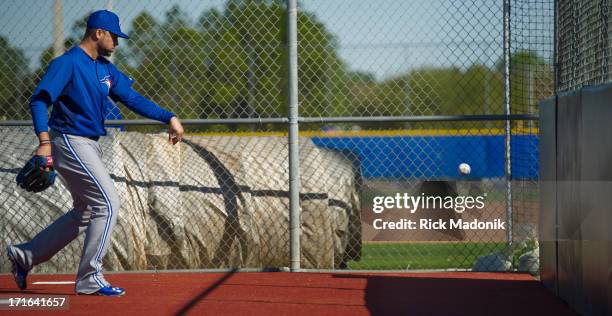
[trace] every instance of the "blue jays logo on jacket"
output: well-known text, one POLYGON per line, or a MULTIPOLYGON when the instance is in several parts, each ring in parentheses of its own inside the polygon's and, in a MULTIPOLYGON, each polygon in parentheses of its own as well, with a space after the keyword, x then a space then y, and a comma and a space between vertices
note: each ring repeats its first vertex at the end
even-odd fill
POLYGON ((110 77, 110 75, 106 75, 105 77, 100 80, 100 82, 106 85, 109 92, 112 85, 111 75, 110 77))

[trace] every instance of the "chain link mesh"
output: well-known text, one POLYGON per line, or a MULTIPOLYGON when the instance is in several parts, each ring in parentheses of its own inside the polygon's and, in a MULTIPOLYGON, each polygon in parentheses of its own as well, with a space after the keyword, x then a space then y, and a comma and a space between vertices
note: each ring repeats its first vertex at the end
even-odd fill
MULTIPOLYGON (((512 198, 509 202, 506 187, 504 122, 373 122, 348 124, 301 124, 300 157, 302 224, 302 267, 308 269, 434 269, 521 270, 537 273, 538 159, 538 121, 513 121, 511 146, 512 198), (374 198, 397 195, 453 197, 486 195, 485 208, 460 212, 426 206, 412 214, 396 207, 379 214, 373 212, 374 198), (506 229, 484 230, 445 229, 381 231, 372 228, 376 217, 389 220, 411 219, 512 221, 511 244, 506 229), (463 177, 456 169, 462 161, 470 165, 473 173, 463 177)), ((188 126, 189 136, 177 154, 162 146, 159 127, 126 127, 103 138, 104 157, 124 205, 105 265, 114 270, 245 267, 260 268, 289 266, 287 126, 258 124, 188 126)), ((362 117, 442 115, 504 114, 503 9, 502 1, 301 1, 297 13, 300 117, 362 117)), ((228 0, 211 3, 184 0, 171 5, 158 1, 112 1, 131 39, 121 42, 113 62, 135 80, 135 90, 186 119, 237 118, 277 118, 286 116, 287 92, 286 6, 283 1, 228 0)), ((30 120, 28 99, 53 55, 53 3, 28 1, 5 1, 0 38, 1 69, 0 110, 1 120, 30 120), (22 19, 36 21, 25 27, 17 21, 22 19)), ((553 0, 510 0, 511 56, 511 114, 536 114, 538 101, 553 94, 553 0)), ((3 128, 3 140, 0 192, 9 201, 1 207, 4 222, 11 223, 0 231, 2 244, 24 242, 70 208, 72 201, 61 184, 39 196, 14 190, 14 176, 36 143, 31 128, 3 128), (50 208, 50 212, 32 211, 50 208)), ((88 13, 108 5, 108 1, 63 1, 65 48, 75 45, 81 38, 88 13)), ((37 272, 70 271, 76 266, 79 242, 73 243, 37 272)), ((139 118, 121 105, 106 118, 139 118)), ((0 271, 8 271, 8 261, 1 257, 0 271)))
MULTIPOLYGON (((415 1, 384 1, 380 2, 357 1, 350 4, 342 1, 307 1, 303 7, 306 12, 322 12, 319 18, 329 31, 338 30, 339 34, 333 42, 319 39, 319 43, 326 46, 326 50, 335 53, 324 56, 320 53, 315 56, 322 60, 302 59, 300 64, 301 82, 300 98, 301 113, 306 116, 393 116, 402 115, 503 114, 503 86, 501 61, 503 57, 502 22, 502 7, 500 1, 435 1, 426 3, 415 1), (302 82, 311 76, 316 76, 325 80, 323 84, 310 86, 302 82), (357 61, 350 68, 343 61, 349 59, 357 61)), ((319 52, 319 48, 306 41, 300 41, 300 50, 307 52, 319 52)), ((308 33, 308 38, 321 38, 317 29, 308 33)))
MULTIPOLYGON (((482 271, 519 269, 519 256, 536 249, 538 200, 537 181, 537 135, 534 131, 514 130, 512 157, 522 157, 512 162, 515 171, 513 205, 514 246, 508 247, 507 224, 501 229, 451 229, 450 222, 496 221, 508 223, 506 192, 504 173, 504 122, 493 122, 489 128, 483 128, 481 123, 469 122, 455 123, 451 129, 447 123, 428 123, 430 129, 412 130, 380 127, 353 131, 331 131, 326 134, 313 136, 313 141, 320 146, 334 149, 359 162, 363 182, 361 186, 362 260, 347 263, 350 269, 475 269, 482 271), (482 208, 463 209, 431 204, 412 209, 406 206, 404 196, 417 197, 451 198, 458 203, 470 197, 484 200, 482 208), (381 225, 415 220, 417 229, 389 229, 381 225), (446 227, 419 229, 421 221, 446 222, 446 227), (470 176, 461 175, 457 169, 460 163, 468 163, 472 169, 470 176), (393 199, 392 205, 379 212, 375 211, 387 197, 393 199), (395 202, 399 194, 400 204, 395 202)), ((528 271, 531 266, 522 267, 528 271)))
POLYGON ((558 76, 557 91, 564 91, 574 90, 586 85, 609 83, 612 77, 610 66, 612 57, 611 34, 610 30, 611 24, 610 15, 612 11, 612 2, 608 0, 599 0, 595 1, 557 1, 557 52, 558 76))
MULTIPOLYGON (((510 106, 512 114, 538 114, 538 105, 541 100, 554 95, 554 18, 555 12, 554 1, 514 0, 511 4, 510 27, 511 33, 510 86, 511 92, 510 106)), ((512 170, 512 248, 515 254, 526 254, 521 258, 514 258, 519 268, 535 271, 534 250, 537 256, 538 242, 537 228, 539 217, 539 192, 538 177, 525 177, 523 172, 530 175, 539 175, 538 135, 539 129, 538 121, 516 121, 511 124, 513 128, 511 148, 512 170)))

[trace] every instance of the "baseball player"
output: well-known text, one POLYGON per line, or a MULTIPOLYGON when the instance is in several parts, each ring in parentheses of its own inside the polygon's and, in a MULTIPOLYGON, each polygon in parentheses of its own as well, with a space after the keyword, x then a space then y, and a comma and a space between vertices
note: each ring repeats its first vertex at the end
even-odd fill
POLYGON ((121 31, 118 16, 108 10, 95 11, 88 17, 86 33, 79 44, 51 62, 32 96, 30 105, 35 130, 40 143, 36 151, 36 156, 46 156, 63 180, 73 199, 73 208, 35 236, 31 241, 21 244, 8 246, 8 256, 13 266, 13 273, 18 287, 23 290, 27 287, 26 277, 32 267, 48 260, 81 233, 85 233, 84 244, 76 278, 75 290, 77 294, 94 294, 108 296, 121 296, 126 292, 123 288, 111 286, 102 273, 102 261, 106 253, 120 207, 120 200, 112 180, 102 162, 98 138, 107 134, 104 127, 104 117, 111 104, 109 99, 120 101, 127 107, 142 116, 169 124, 169 142, 173 145, 181 141, 184 131, 178 117, 138 94, 131 86, 133 81, 105 58, 113 53, 118 44, 118 37, 129 38, 121 31), (50 119, 47 114, 48 105, 53 105, 50 119))

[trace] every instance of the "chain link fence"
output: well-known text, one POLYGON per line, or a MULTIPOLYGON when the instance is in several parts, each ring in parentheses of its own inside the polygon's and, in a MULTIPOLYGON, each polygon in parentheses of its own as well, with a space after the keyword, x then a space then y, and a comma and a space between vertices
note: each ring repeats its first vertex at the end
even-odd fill
MULTIPOLYGON (((522 270, 537 273, 538 161, 538 123, 534 118, 539 100, 554 94, 554 1, 322 1, 299 1, 297 14, 300 138, 301 268, 311 269, 405 270, 426 269, 522 270), (404 220, 445 222, 448 226, 412 229, 378 229, 380 225, 404 220), (450 205, 430 204, 408 209, 404 197, 436 197, 450 205), (449 228, 450 223, 475 222, 505 223, 492 229, 449 228), (468 198, 481 198, 482 207, 463 209, 468 198), (470 164, 472 173, 464 175, 457 170, 460 163, 470 164), (524 115, 507 126, 505 114, 524 115), (508 23, 504 23, 504 6, 510 7, 508 23), (401 201, 387 208, 385 198, 401 201)), ((190 135, 176 150, 164 146, 160 127, 124 124, 101 139, 106 163, 124 204, 105 264, 109 270, 224 268, 274 268, 290 266, 289 175, 287 140, 288 90, 287 8, 284 1, 179 1, 172 5, 157 1, 5 1, 0 35, 0 61, 4 75, 0 88, 0 117, 4 123, 30 119, 28 99, 52 57, 79 43, 88 13, 108 6, 119 14, 130 40, 122 41, 112 61, 135 80, 135 88, 145 96, 176 113, 180 118, 199 120, 186 128, 190 135), (62 18, 62 30, 53 27, 54 13, 62 18), (224 124, 210 124, 215 119, 225 119, 224 124)), ((5 225, 0 232, 2 244, 24 242, 72 207, 72 200, 61 184, 39 195, 14 190, 14 176, 34 148, 35 136, 31 127, 3 127, 0 193, 7 202, 0 208, 5 225)), ((36 271, 72 271, 79 257, 80 244, 76 241, 36 271)), ((119 104, 107 114, 107 119, 131 120, 139 118, 119 104)), ((0 258, 0 272, 9 270, 7 260, 0 258)))
POLYGON ((557 49, 558 79, 557 88, 558 92, 574 90, 586 85, 601 84, 610 82, 612 74, 609 66, 612 60, 611 25, 610 15, 612 11, 612 2, 608 0, 599 0, 595 1, 557 1, 557 49))

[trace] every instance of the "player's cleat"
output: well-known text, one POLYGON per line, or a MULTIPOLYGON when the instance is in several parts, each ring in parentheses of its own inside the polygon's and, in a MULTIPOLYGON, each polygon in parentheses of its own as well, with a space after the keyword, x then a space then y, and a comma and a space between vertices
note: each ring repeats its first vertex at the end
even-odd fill
MULTIPOLYGON (((97 291, 93 293, 87 294, 89 295, 110 296, 121 296, 125 294, 125 290, 123 288, 108 286, 101 288, 97 291)), ((80 294, 86 294, 84 293, 77 293, 80 294)))
POLYGON ((15 255, 12 250, 12 246, 7 246, 7 254, 8 258, 11 263, 12 267, 11 271, 14 277, 15 281, 17 285, 21 290, 25 290, 27 287, 27 280, 28 270, 23 269, 18 262, 15 255))
POLYGON ((118 287, 106 286, 95 292, 96 295, 107 296, 121 296, 125 294, 125 290, 122 288, 118 287))

